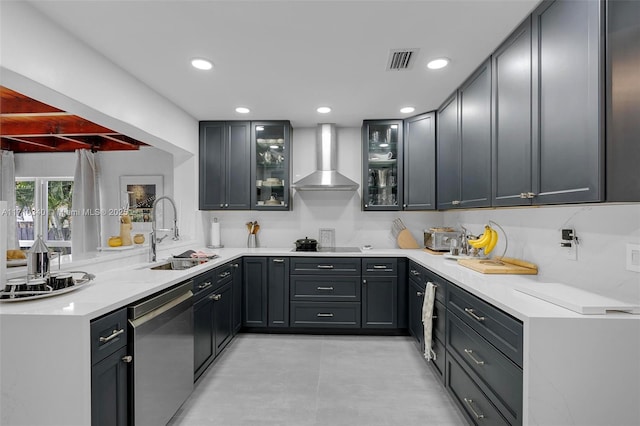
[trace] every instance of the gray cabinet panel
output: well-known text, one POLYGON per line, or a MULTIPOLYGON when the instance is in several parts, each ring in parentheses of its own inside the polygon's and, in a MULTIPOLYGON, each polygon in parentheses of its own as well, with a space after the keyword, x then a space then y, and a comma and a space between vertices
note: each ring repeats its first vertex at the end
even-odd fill
POLYGON ((232 320, 233 312, 232 282, 229 278, 225 284, 215 290, 210 297, 213 301, 213 324, 215 343, 215 356, 219 355, 226 345, 231 341, 233 334, 232 320))
POLYGON ((225 202, 226 193, 225 189, 226 185, 225 140, 225 124, 218 122, 200 122, 200 129, 199 160, 199 209, 204 210, 220 208, 225 202))
POLYGON ((424 350, 424 328, 422 322, 422 309, 424 298, 424 293, 425 287, 417 280, 410 278, 408 283, 409 289, 408 293, 409 311, 409 317, 408 322, 410 334, 415 338, 417 346, 422 353, 424 350))
POLYGON ((227 183, 226 187, 228 204, 227 208, 237 210, 250 209, 251 185, 250 178, 251 164, 249 159, 251 158, 249 138, 250 138, 250 131, 249 122, 229 122, 226 129, 228 134, 227 155, 226 159, 227 169, 227 183))
POLYGON ((397 278, 385 276, 364 276, 362 282, 362 328, 396 328, 397 324, 397 278))
POLYGON ((452 96, 447 99, 439 109, 437 113, 437 201, 438 209, 449 209, 459 205, 460 199, 460 150, 458 110, 458 92, 456 91, 452 96))
POLYGON ((123 362, 123 358, 127 355, 127 347, 125 346, 105 358, 93 366, 91 372, 91 426, 126 426, 128 423, 128 363, 123 362))
POLYGON ((330 277, 314 275, 291 275, 291 301, 360 301, 361 288, 360 277, 352 276, 330 276, 330 277))
POLYGON ((640 3, 636 0, 624 1, 607 1, 607 136, 606 197, 607 201, 640 201, 640 174, 637 169, 640 164, 640 108, 640 3))
POLYGON ((232 270, 233 314, 233 333, 234 335, 238 333, 242 326, 242 270, 240 267, 242 260, 238 259, 231 264, 232 270))
POLYGON ((268 258, 268 327, 289 327, 289 287, 290 283, 289 272, 289 258, 281 258, 268 258))
POLYGON ((493 56, 493 110, 494 126, 492 138, 493 162, 493 188, 492 205, 499 206, 531 204, 531 199, 521 198, 521 194, 532 192, 532 105, 531 20, 529 17, 496 51, 493 56))
POLYGON ((487 60, 459 89, 460 137, 461 148, 460 157, 460 207, 480 207, 489 206, 491 201, 491 61, 487 60))
POLYGON ((243 326, 248 327, 267 327, 267 285, 268 281, 267 272, 267 259, 263 257, 245 257, 243 261, 243 326))
POLYGON ((361 321, 361 306, 359 302, 337 302, 333 303, 327 302, 291 302, 291 327, 298 327, 359 328, 361 321))
POLYGON ((404 168, 404 193, 403 210, 432 210, 436 208, 436 126, 434 113, 428 113, 404 120, 404 142, 403 146, 404 168))
POLYGON ((212 293, 213 287, 207 291, 203 292, 202 297, 198 302, 194 303, 194 309, 193 313, 194 317, 194 380, 198 378, 206 369, 213 359, 215 355, 215 348, 213 324, 213 302, 209 297, 212 293))
POLYGON ((599 2, 563 1, 544 2, 533 14, 533 37, 537 45, 535 63, 536 67, 534 86, 537 90, 534 112, 538 114, 534 134, 535 153, 540 162, 539 167, 534 169, 534 204, 541 204, 598 201, 602 200, 603 159, 602 130, 600 81, 602 68, 600 50, 601 18, 599 2))

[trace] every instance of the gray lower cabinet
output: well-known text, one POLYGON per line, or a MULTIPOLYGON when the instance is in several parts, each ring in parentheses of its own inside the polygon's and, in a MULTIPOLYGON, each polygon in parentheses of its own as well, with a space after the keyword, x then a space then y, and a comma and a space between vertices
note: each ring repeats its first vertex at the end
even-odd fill
POLYGON ((237 122, 201 121, 199 125, 200 138, 199 145, 199 210, 217 210, 221 209, 248 210, 251 206, 251 157, 250 122, 237 122))
POLYGON ((268 327, 289 327, 289 258, 282 257, 270 257, 268 260, 268 284, 267 288, 268 302, 268 327))
POLYGON ((203 292, 200 299, 194 303, 194 375, 194 381, 202 374, 213 360, 215 356, 215 349, 213 325, 213 301, 209 297, 213 292, 213 287, 210 287, 207 291, 203 292))
POLYGON ((523 328, 521 322, 488 303, 450 283, 447 290, 446 341, 446 382, 449 390, 470 421, 475 424, 522 425, 523 401, 523 379, 522 370, 523 348, 523 328))
POLYGON ((232 286, 233 308, 233 335, 237 334, 240 330, 242 326, 242 289, 243 285, 242 276, 242 268, 240 267, 242 263, 242 259, 238 259, 230 264, 232 276, 232 286))
POLYGON ((436 210, 436 120, 434 111, 413 117, 404 120, 404 141, 403 145, 404 171, 404 194, 402 206, 403 210, 436 210))
POLYGON ((93 321, 90 326, 91 334, 91 426, 124 426, 128 424, 129 410, 129 387, 130 367, 132 359, 129 355, 127 341, 127 313, 125 308, 106 315, 93 321))
POLYGON ((267 307, 267 287, 268 283, 267 266, 267 257, 244 257, 243 262, 243 276, 242 317, 243 315, 242 323, 244 327, 267 327, 267 320, 268 316, 267 307))
POLYGON ((362 261, 362 315, 362 328, 397 328, 398 318, 397 308, 398 306, 398 283, 397 272, 398 270, 397 259, 381 258, 363 258, 362 261))

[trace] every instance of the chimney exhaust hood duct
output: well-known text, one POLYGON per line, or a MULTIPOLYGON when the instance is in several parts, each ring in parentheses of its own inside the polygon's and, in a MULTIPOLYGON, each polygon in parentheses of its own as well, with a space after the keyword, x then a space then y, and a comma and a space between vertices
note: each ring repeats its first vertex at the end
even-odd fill
POLYGON ((353 191, 359 189, 359 184, 337 172, 336 168, 337 162, 336 124, 324 123, 318 125, 316 131, 316 156, 317 170, 311 174, 295 182, 292 187, 299 191, 306 190, 330 190, 353 191))

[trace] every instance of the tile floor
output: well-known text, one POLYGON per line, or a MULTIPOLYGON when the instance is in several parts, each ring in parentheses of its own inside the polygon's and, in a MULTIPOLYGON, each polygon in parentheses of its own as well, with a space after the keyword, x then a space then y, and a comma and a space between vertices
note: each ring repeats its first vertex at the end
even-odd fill
POLYGON ((197 382, 193 393, 170 422, 169 426, 339 426, 343 425, 356 426, 457 426, 466 424, 448 395, 421 358, 411 338, 402 336, 348 336, 239 334, 221 356, 197 382))

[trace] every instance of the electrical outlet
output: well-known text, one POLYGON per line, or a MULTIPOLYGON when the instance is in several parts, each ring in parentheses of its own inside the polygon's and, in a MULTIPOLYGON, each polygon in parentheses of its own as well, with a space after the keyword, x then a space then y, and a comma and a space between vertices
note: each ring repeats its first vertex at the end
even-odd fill
POLYGON ((561 251, 566 259, 569 260, 577 261, 577 251, 578 239, 575 233, 575 229, 561 229, 561 251))
POLYGON ((631 271, 640 272, 640 244, 636 244, 626 243, 626 269, 631 271))

